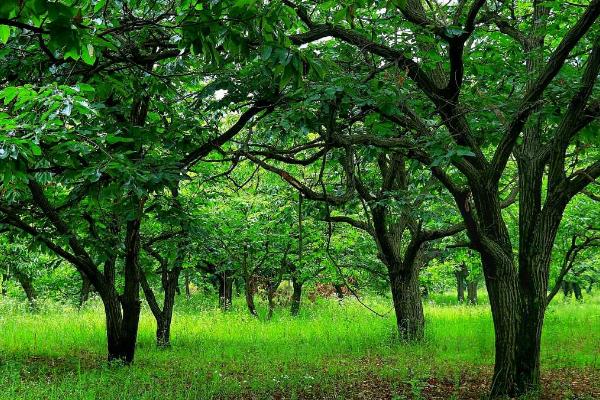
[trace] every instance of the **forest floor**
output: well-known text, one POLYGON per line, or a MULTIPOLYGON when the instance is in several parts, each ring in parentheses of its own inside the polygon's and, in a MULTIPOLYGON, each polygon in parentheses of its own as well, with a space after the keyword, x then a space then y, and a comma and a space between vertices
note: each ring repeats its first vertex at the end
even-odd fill
MULTIPOLYGON (((34 315, 27 313, 14 303, 0 300, 0 399, 364 399, 484 399, 490 383, 494 353, 492 324, 488 306, 456 306, 442 296, 426 305, 426 340, 416 346, 399 342, 394 335, 394 322, 387 300, 373 297, 364 301, 388 316, 381 319, 350 298, 340 304, 334 300, 320 300, 313 304, 305 301, 300 317, 292 318, 286 309, 279 309, 272 321, 265 321, 263 308, 258 319, 249 316, 239 300, 230 312, 224 313, 203 301, 181 299, 173 320, 172 347, 165 351, 154 346, 154 322, 149 312, 143 311, 135 363, 130 367, 110 366, 105 361, 105 340, 103 314, 100 304, 93 301, 80 311, 70 306, 47 303, 42 305, 42 311, 34 315)), ((580 303, 555 299, 547 313, 542 345, 543 399, 600 399, 600 298, 594 297, 580 303)))

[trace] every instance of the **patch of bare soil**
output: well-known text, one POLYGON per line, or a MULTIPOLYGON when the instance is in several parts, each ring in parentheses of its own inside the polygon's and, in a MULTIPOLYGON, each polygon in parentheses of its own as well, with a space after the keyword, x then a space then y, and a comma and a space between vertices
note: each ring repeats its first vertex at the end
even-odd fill
MULTIPOLYGON (((491 377, 491 368, 482 368, 453 379, 431 377, 425 380, 413 382, 397 382, 374 375, 367 375, 366 379, 350 383, 345 382, 343 386, 330 388, 325 391, 316 386, 307 392, 290 394, 286 393, 277 393, 270 398, 278 400, 297 399, 309 400, 324 399, 365 400, 399 400, 403 399, 440 400, 452 399, 471 400, 479 400, 487 398, 491 377)), ((542 380, 542 391, 537 399, 544 400, 568 399, 573 400, 595 400, 600 399, 600 371, 596 369, 563 368, 543 371, 542 380)), ((257 397, 250 394, 243 399, 256 399, 265 397, 257 397)))

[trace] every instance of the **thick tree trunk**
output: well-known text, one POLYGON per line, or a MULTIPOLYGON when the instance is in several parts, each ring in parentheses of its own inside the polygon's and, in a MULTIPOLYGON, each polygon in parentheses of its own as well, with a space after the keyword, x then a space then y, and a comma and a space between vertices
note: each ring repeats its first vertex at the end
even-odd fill
POLYGON ((418 271, 416 268, 405 270, 390 270, 389 276, 394 307, 396 316, 398 331, 400 336, 403 340, 416 341, 423 339, 424 335, 424 316, 419 287, 418 271))
POLYGON ((125 364, 129 364, 133 362, 137 336, 137 332, 140 310, 140 306, 139 302, 131 304, 123 305, 116 292, 106 295, 100 295, 104 303, 106 321, 108 352, 108 360, 122 362, 125 364))
POLYGON ((521 311, 521 301, 518 283, 517 271, 513 264, 503 266, 503 262, 510 262, 501 257, 495 259, 491 254, 482 253, 482 262, 485 273, 485 277, 493 319, 495 336, 495 362, 492 380, 491 397, 514 396, 517 392, 517 381, 516 376, 517 370, 516 349, 521 311))
POLYGON ((293 290, 291 300, 291 316, 297 316, 300 311, 303 282, 294 278, 293 277, 292 282, 293 290))
POLYGON ((476 305, 478 302, 478 280, 474 280, 467 283, 467 298, 468 304, 472 305, 476 305))

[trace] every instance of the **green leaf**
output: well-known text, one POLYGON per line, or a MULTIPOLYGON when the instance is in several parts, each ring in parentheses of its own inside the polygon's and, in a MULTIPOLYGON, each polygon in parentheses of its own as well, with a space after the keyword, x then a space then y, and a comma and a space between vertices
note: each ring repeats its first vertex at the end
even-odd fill
POLYGON ((5 25, 0 25, 0 42, 4 44, 6 44, 10 35, 10 27, 5 25))
POLYGON ((268 60, 270 57, 273 51, 273 47, 271 46, 265 46, 263 49, 261 56, 262 60, 268 60))
POLYGON ((31 143, 30 147, 31 147, 32 152, 34 156, 40 156, 42 153, 41 147, 34 143, 31 143))
POLYGON ((88 43, 87 45, 82 46, 81 51, 81 57, 84 62, 89 65, 93 65, 96 61, 95 50, 93 46, 93 45, 88 43))
POLYGON ((123 143, 132 142, 135 140, 131 138, 129 138, 121 137, 113 135, 107 135, 106 137, 106 141, 108 144, 123 143))

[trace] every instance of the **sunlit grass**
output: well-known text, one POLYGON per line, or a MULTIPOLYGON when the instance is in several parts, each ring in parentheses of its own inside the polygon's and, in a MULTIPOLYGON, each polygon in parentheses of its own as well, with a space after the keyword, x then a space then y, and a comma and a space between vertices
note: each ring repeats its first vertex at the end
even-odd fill
MULTIPOLYGON (((180 301, 173 320, 172 350, 157 350, 154 343, 154 321, 150 313, 144 310, 141 323, 135 364, 130 368, 116 368, 105 365, 105 338, 102 308, 96 301, 80 311, 67 305, 43 304, 41 313, 33 315, 7 301, 0 304, 0 399, 36 398, 112 398, 201 399, 235 397, 242 393, 254 393, 260 398, 278 391, 294 394, 337 386, 342 382, 359 380, 371 374, 401 381, 432 374, 449 376, 467 368, 492 366, 494 354, 494 337, 488 305, 468 306, 426 304, 426 341, 417 345, 407 345, 396 340, 393 315, 388 300, 373 297, 364 300, 387 316, 381 319, 350 298, 340 304, 336 301, 319 300, 314 304, 306 301, 299 318, 290 317, 287 309, 279 309, 272 321, 266 321, 264 308, 260 309, 261 318, 250 318, 239 298, 232 311, 225 313, 208 305, 205 300, 180 301)), ((600 309, 597 297, 582 303, 566 303, 557 298, 548 311, 544 329, 542 359, 543 368, 570 366, 599 368, 600 364, 600 309)))

